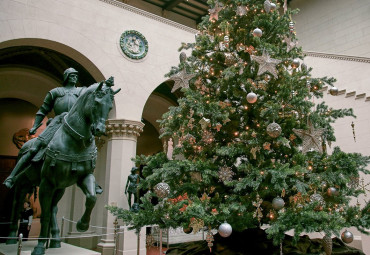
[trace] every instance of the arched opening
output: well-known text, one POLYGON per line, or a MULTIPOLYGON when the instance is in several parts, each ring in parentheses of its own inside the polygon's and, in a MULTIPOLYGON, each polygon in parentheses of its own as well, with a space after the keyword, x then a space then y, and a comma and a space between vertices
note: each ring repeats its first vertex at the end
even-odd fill
POLYGON ((163 150, 163 143, 166 142, 159 139, 160 133, 160 128, 159 124, 157 120, 161 119, 163 114, 168 111, 169 107, 177 105, 177 98, 180 97, 180 92, 170 93, 173 86, 173 81, 165 81, 156 88, 149 97, 144 107, 142 118, 145 125, 142 133, 138 139, 137 154, 150 155, 157 153, 163 150))

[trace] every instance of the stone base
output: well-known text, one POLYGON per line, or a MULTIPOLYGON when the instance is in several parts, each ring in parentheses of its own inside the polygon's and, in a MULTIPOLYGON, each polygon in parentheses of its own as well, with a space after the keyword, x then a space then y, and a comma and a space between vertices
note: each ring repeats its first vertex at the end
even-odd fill
MULTIPOLYGON (((61 243, 62 247, 60 248, 52 248, 46 249, 45 254, 46 255, 67 255, 65 254, 74 255, 100 255, 101 253, 94 251, 82 248, 68 244, 64 243, 61 243)), ((8 245, 4 244, 0 244, 0 255, 17 255, 18 248, 18 244, 8 245)), ((30 255, 33 250, 33 248, 37 245, 37 241, 27 241, 22 243, 22 248, 21 255, 30 255)))
POLYGON ((92 250, 94 249, 95 251, 98 241, 98 236, 93 236, 97 234, 96 233, 92 231, 87 231, 82 233, 80 232, 69 232, 67 236, 68 237, 73 237, 71 238, 66 238, 65 241, 67 243, 76 246, 92 250), (77 238, 80 236, 92 236, 90 237, 85 237, 77 238))

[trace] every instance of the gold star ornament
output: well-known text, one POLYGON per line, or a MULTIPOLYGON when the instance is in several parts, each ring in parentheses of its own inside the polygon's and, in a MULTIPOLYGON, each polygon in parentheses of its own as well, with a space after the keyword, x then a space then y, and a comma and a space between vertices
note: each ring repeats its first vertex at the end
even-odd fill
POLYGON ((252 60, 256 61, 259 65, 259 67, 257 75, 261 75, 267 72, 274 76, 276 78, 278 78, 277 74, 277 70, 276 65, 280 63, 282 61, 281 60, 270 58, 269 54, 264 50, 262 56, 257 56, 253 55, 251 56, 252 60))
POLYGON ((318 151, 316 152, 323 153, 321 138, 326 129, 323 128, 315 129, 310 121, 308 121, 308 130, 300 129, 293 129, 293 131, 296 135, 302 139, 302 153, 306 153, 311 150, 318 151))
POLYGON ((172 80, 175 82, 173 87, 171 91, 171 93, 175 92, 177 89, 182 88, 189 88, 189 81, 196 75, 194 74, 188 74, 185 69, 184 69, 177 73, 175 74, 170 77, 170 80, 172 80))

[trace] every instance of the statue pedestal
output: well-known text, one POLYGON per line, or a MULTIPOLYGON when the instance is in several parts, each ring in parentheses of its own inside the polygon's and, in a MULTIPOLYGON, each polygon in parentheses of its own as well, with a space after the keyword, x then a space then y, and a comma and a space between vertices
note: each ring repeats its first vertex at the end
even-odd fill
MULTIPOLYGON (((73 255, 101 255, 98 252, 78 247, 65 243, 61 243, 62 247, 60 248, 50 248, 46 250, 46 254, 49 255, 64 255, 68 254, 73 255)), ((8 245, 4 244, 0 244, 0 255, 17 255, 18 248, 18 244, 8 245)), ((22 248, 21 255, 30 255, 33 250, 33 248, 37 245, 37 241, 27 241, 22 243, 22 248)))
MULTIPOLYGON (((146 254, 146 237, 145 228, 142 229, 138 236, 134 230, 129 231, 123 227, 119 227, 121 228, 117 231, 121 233, 117 235, 118 240, 117 241, 117 247, 118 251, 117 254, 124 255, 137 255, 139 249, 139 254, 144 255, 146 254)), ((114 254, 116 243, 115 245, 114 240, 106 239, 102 239, 98 245, 97 250, 103 255, 116 255, 114 254)))
POLYGON ((96 244, 98 243, 98 236, 94 236, 94 235, 98 235, 93 231, 87 231, 82 233, 80 232, 69 232, 67 237, 71 237, 70 238, 66 238, 65 241, 66 243, 80 247, 88 249, 92 249, 96 248, 96 244), (84 237, 86 236, 92 236, 90 237, 84 237))

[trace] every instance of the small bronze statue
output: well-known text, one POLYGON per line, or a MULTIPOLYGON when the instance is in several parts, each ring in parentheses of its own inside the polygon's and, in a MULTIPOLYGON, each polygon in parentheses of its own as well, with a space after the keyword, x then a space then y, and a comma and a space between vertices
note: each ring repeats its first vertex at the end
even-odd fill
POLYGON ((140 180, 140 177, 138 173, 138 168, 136 167, 132 167, 131 172, 131 173, 128 177, 126 184, 125 191, 126 196, 128 196, 128 201, 128 202, 130 210, 133 205, 131 205, 131 200, 132 194, 134 197, 134 204, 139 202, 138 199, 138 184, 140 180))

